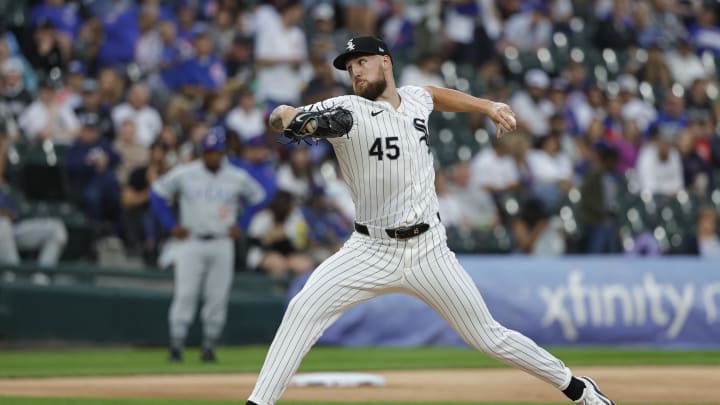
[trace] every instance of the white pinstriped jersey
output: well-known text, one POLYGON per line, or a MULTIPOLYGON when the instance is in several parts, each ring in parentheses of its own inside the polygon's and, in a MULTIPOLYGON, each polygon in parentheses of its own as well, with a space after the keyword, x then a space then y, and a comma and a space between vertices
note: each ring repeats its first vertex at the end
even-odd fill
POLYGON ((353 112, 354 125, 347 137, 329 139, 334 148, 343 174, 351 190, 356 209, 356 223, 385 228, 416 224, 434 216, 439 211, 434 185, 433 157, 430 151, 427 125, 429 116, 433 109, 433 100, 428 91, 418 86, 406 86, 397 89, 402 102, 396 111, 387 101, 373 101, 354 95, 341 96, 303 107, 301 109, 312 110, 341 106, 353 112))

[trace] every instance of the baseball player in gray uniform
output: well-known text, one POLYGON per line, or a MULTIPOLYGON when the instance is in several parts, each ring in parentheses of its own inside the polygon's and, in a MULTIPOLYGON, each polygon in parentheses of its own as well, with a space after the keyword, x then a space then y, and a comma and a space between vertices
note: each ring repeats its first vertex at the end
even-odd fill
POLYGON ((518 332, 507 329, 493 319, 479 291, 447 246, 445 230, 438 215, 438 202, 434 187, 433 159, 430 152, 427 122, 431 111, 478 112, 488 115, 498 127, 498 135, 516 128, 512 110, 505 104, 475 97, 450 89, 435 87, 395 87, 392 58, 384 41, 373 37, 356 37, 347 42, 346 51, 334 59, 334 66, 349 73, 355 95, 337 97, 299 109, 281 105, 270 115, 270 125, 279 132, 291 128, 296 137, 342 127, 343 118, 336 121, 336 110, 349 111, 354 122, 345 136, 328 138, 335 150, 343 175, 351 189, 356 208, 355 231, 339 251, 324 262, 314 271, 304 287, 291 301, 269 351, 247 405, 273 405, 281 396, 303 358, 325 329, 350 307, 382 294, 403 292, 421 299, 441 314, 469 345, 493 357, 536 376, 563 391, 571 400, 584 405, 614 405, 589 377, 575 377, 564 363, 518 332), (298 130, 294 122, 301 122, 303 126, 298 130))
POLYGON ((246 172, 230 164, 225 157, 225 142, 223 132, 213 129, 201 140, 202 158, 175 168, 157 180, 152 187, 151 202, 154 211, 162 223, 179 242, 174 251, 175 275, 174 295, 169 313, 170 339, 170 361, 182 361, 182 349, 190 326, 195 315, 198 298, 201 291, 204 302, 201 314, 203 327, 202 360, 206 362, 216 362, 214 347, 224 327, 228 300, 233 276, 234 254, 234 241, 240 234, 239 219, 241 198, 251 205, 260 203, 264 198, 263 188, 246 172), (177 196, 179 202, 180 220, 175 219, 168 203, 177 196))

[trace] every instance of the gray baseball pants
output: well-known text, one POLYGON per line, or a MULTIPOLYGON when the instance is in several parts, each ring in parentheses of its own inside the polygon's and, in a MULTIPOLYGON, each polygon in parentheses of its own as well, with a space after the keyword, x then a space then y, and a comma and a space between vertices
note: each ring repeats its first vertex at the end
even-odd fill
POLYGON ((475 284, 447 246, 445 228, 440 224, 436 224, 426 232, 412 239, 398 240, 387 238, 382 230, 373 233, 379 237, 370 237, 355 232, 340 250, 320 265, 309 278, 304 287, 291 301, 269 350, 255 386, 249 400, 259 405, 273 405, 282 395, 303 358, 324 331, 347 310, 353 306, 379 295, 393 293, 406 293, 421 299, 439 313, 470 346, 508 364, 525 371, 561 389, 566 388, 573 376, 564 363, 523 335, 500 325, 492 316, 475 284))
POLYGON ((203 328, 203 347, 213 347, 221 334, 225 323, 228 303, 233 277, 234 251, 234 244, 232 239, 227 237, 208 240, 202 240, 190 238, 180 242, 176 247, 175 256, 175 275, 174 294, 169 313, 169 321, 171 345, 180 348, 184 345, 188 330, 194 318, 200 294, 202 293, 203 305, 201 312, 201 317, 203 328))
POLYGON ((39 249, 38 262, 43 267, 53 266, 57 264, 68 238, 67 231, 62 221, 52 218, 34 218, 26 219, 13 223, 8 217, 0 217, 0 262, 14 264, 20 263, 18 249, 22 250, 39 249))

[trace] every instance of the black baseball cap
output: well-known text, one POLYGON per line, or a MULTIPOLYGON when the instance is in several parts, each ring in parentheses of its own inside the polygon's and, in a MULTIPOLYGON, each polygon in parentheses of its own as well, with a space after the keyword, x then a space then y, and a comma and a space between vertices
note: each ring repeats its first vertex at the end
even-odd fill
POLYGON ((371 36, 362 36, 351 38, 346 44, 346 50, 335 58, 332 65, 337 69, 342 70, 346 70, 346 63, 348 59, 361 55, 386 55, 391 57, 388 46, 382 39, 371 36))

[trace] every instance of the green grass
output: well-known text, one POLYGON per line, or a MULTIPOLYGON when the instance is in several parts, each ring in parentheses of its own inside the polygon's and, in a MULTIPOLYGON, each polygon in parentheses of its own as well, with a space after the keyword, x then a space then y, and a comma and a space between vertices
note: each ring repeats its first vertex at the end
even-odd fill
MULTIPOLYGON (((244 347, 222 348, 218 350, 219 363, 211 365, 200 363, 198 350, 187 350, 184 364, 169 364, 166 360, 166 351, 162 349, 118 349, 5 351, 0 353, 0 377, 30 377, 195 373, 258 372, 268 348, 264 347, 244 347)), ((381 348, 323 348, 313 348, 302 364, 301 371, 352 371, 394 369, 504 367, 501 363, 473 350, 460 348, 431 348, 409 349, 381 348)), ((622 350, 614 349, 559 349, 551 351, 570 366, 609 365, 622 366, 639 365, 720 365, 720 351, 706 352, 656 351, 644 350, 622 350)))
MULTIPOLYGON (((68 398, 30 398, 8 397, 0 397, 0 402, 4 405, 231 405, 229 404, 237 405, 239 401, 221 400, 162 400, 154 399, 150 400, 134 399, 90 399, 68 398)), ((309 402, 287 401, 280 401, 278 405, 386 405, 386 403, 372 402, 309 402)), ((475 404, 480 405, 489 405, 490 403, 476 402, 478 403, 462 402, 392 402, 393 405, 471 405, 475 404)), ((503 402, 499 405, 560 405, 556 403, 519 403, 503 402)), ((684 404, 674 404, 668 403, 662 405, 686 405, 684 404)), ((702 404, 691 404, 694 405, 704 405, 702 404)))

